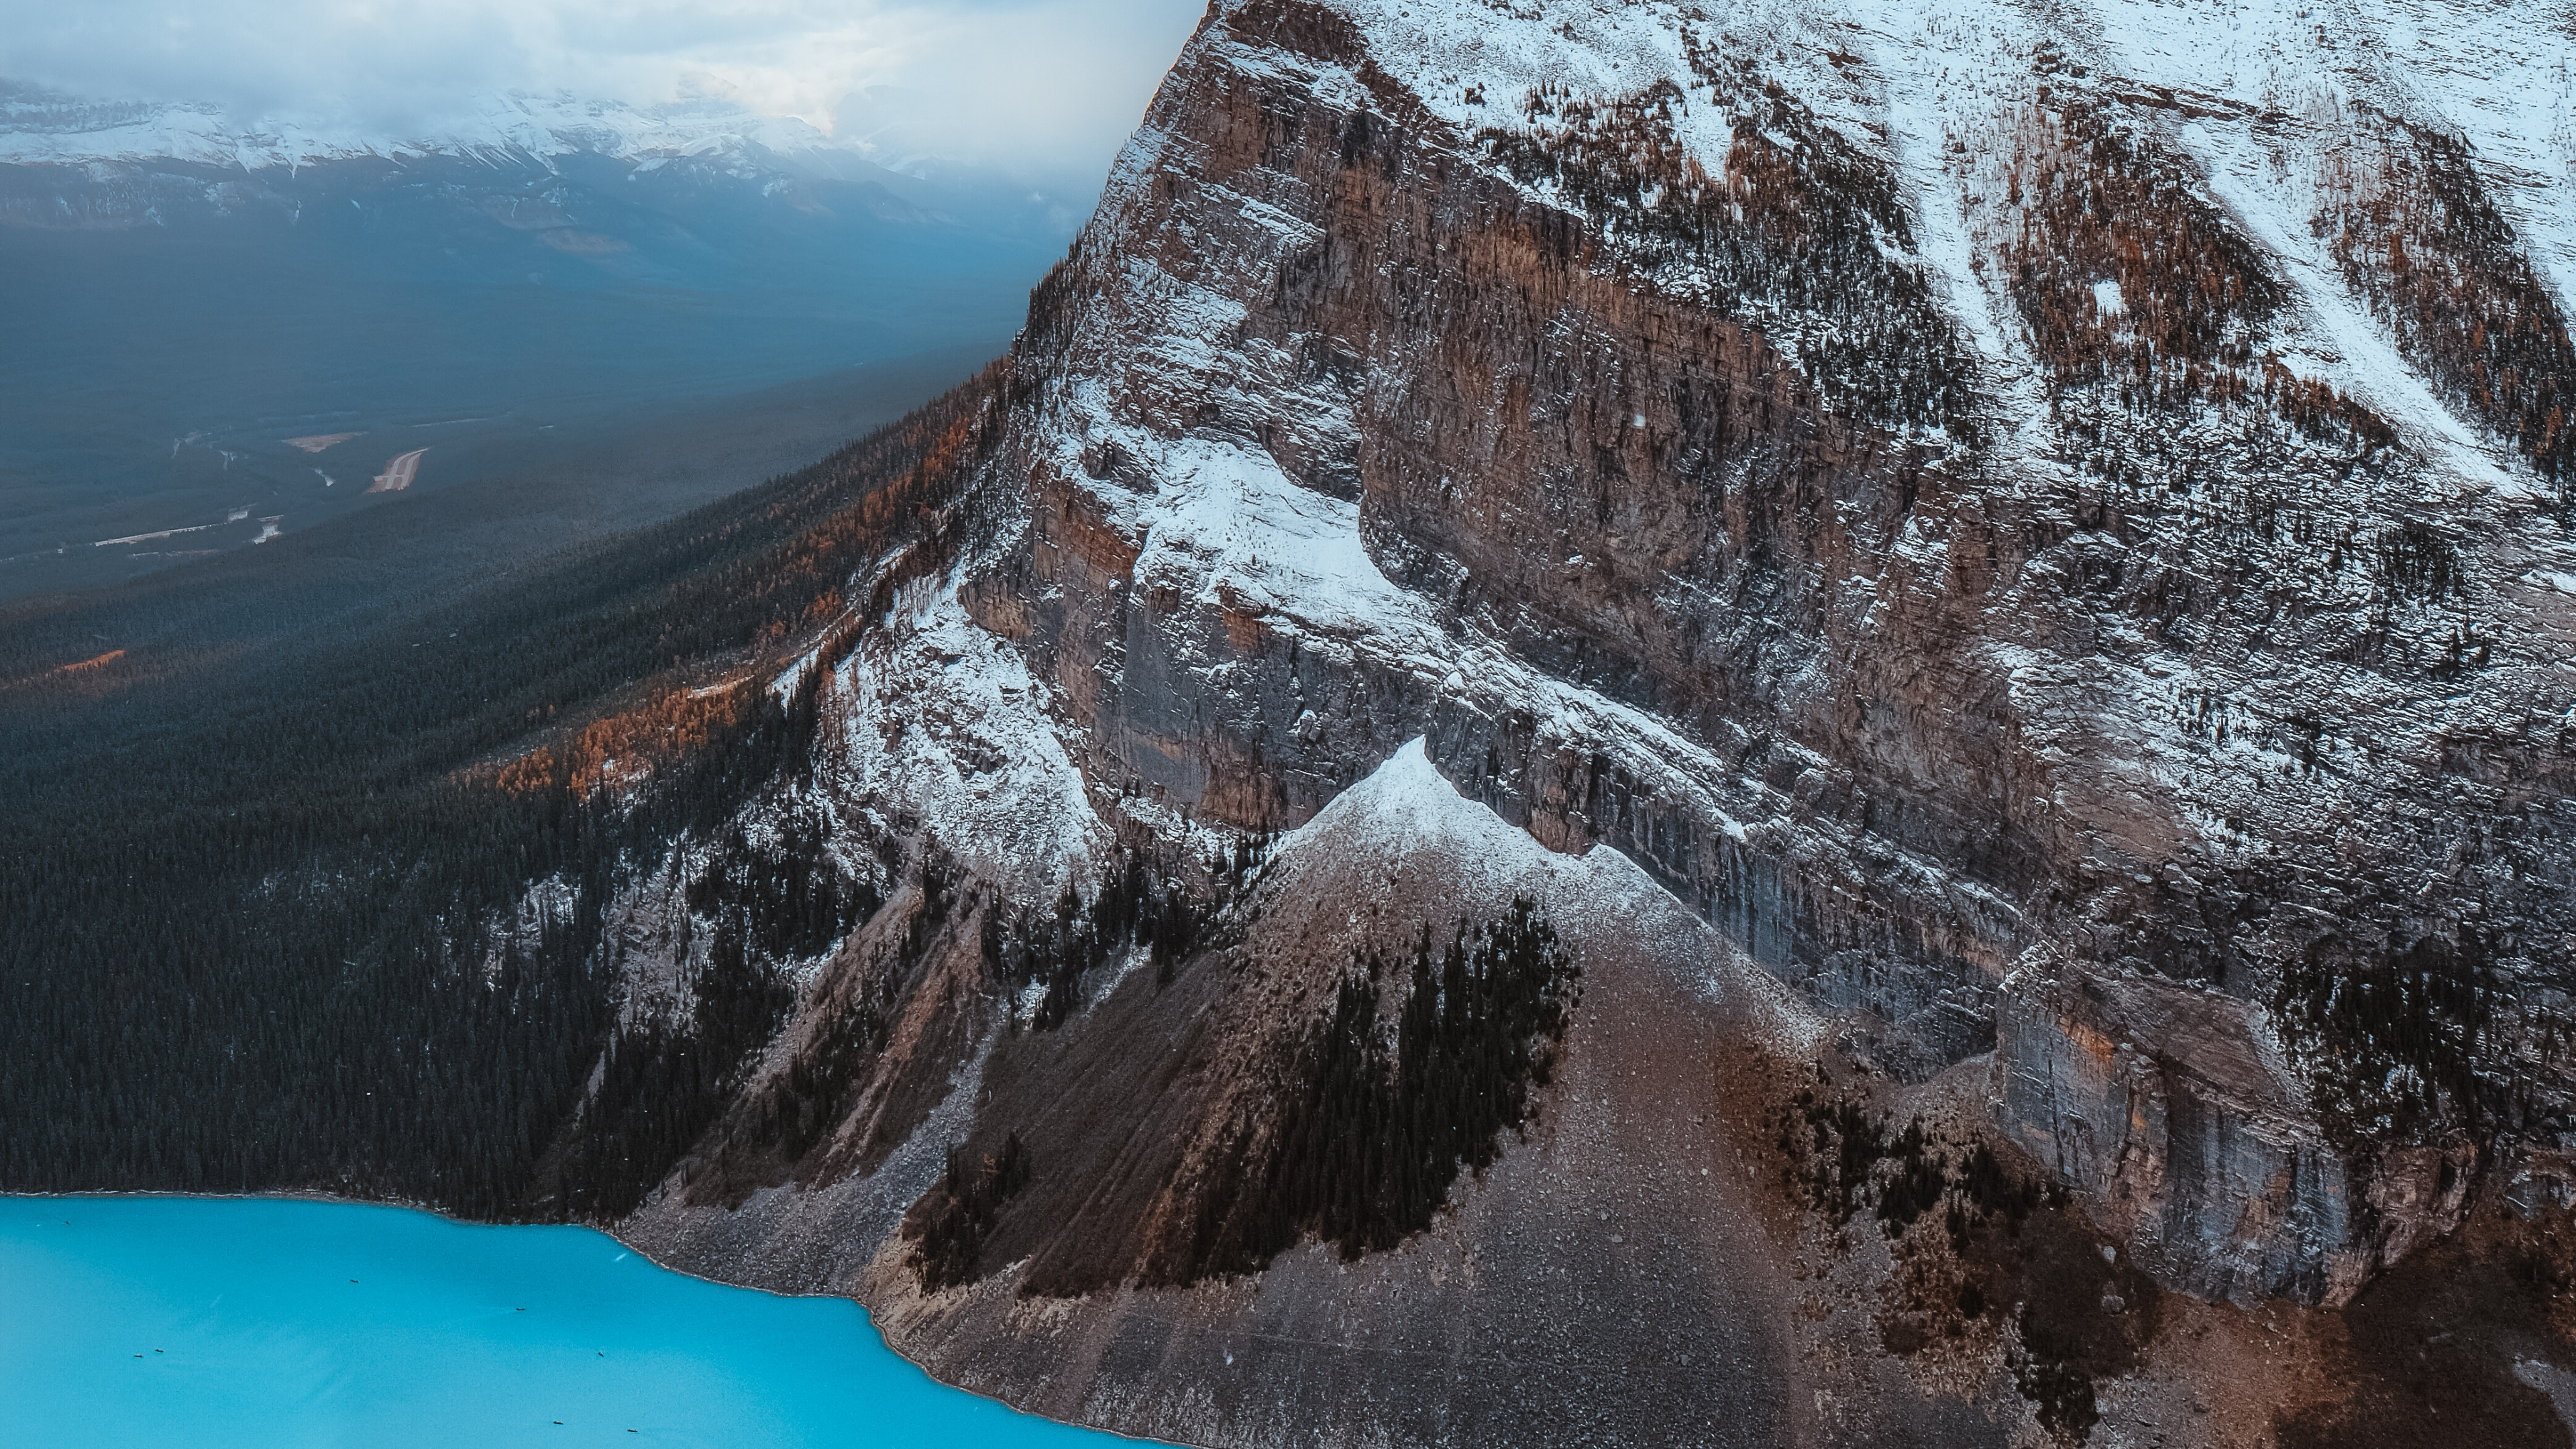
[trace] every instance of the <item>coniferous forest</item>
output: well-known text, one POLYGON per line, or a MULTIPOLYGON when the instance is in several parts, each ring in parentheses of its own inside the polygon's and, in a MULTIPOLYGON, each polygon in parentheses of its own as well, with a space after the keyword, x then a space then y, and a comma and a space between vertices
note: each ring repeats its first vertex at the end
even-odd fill
MULTIPOLYGON (((557 1141, 611 1030, 607 983, 593 956, 604 902, 674 838, 717 833, 737 806, 799 762, 815 723, 814 693, 703 687, 805 650, 842 648, 840 587, 899 542, 931 564, 945 552, 936 505, 975 461, 982 404, 1009 381, 1000 364, 935 404, 807 468, 670 522, 569 552, 452 599, 427 600, 366 633, 243 654, 84 660, 38 601, 0 625, 0 1105, 0 1187, 15 1191, 320 1189, 433 1203, 476 1216, 545 1216, 616 1209, 639 1191, 612 1164, 662 1154, 617 1134, 685 1132, 687 1110, 594 1129, 599 1140, 557 1141)), ((759 952, 794 937, 843 932, 873 904, 841 884, 782 867, 701 882, 694 901, 759 952)), ((620 1041, 604 1091, 664 1090, 697 1067, 649 1039, 620 1041)), ((765 1032, 785 999, 754 983, 700 1012, 735 1049, 765 1032)))
POLYGON ((1224 1187, 1204 1198, 1187 1262, 1165 1275, 1177 1283, 1212 1274, 1257 1272, 1308 1233, 1335 1245, 1346 1258, 1389 1248, 1429 1226, 1462 1171, 1480 1172, 1499 1158, 1504 1131, 1520 1128, 1535 1112, 1535 1093, 1549 1083, 1556 1053, 1576 1004, 1580 972, 1544 915, 1525 897, 1500 919, 1473 929, 1461 921, 1445 948, 1436 950, 1427 926, 1408 958, 1365 952, 1341 977, 1333 1009, 1295 1047, 1275 1121, 1238 1123, 1224 1187), (1391 1034, 1381 1028, 1381 1011, 1391 995, 1401 1002, 1391 1034))

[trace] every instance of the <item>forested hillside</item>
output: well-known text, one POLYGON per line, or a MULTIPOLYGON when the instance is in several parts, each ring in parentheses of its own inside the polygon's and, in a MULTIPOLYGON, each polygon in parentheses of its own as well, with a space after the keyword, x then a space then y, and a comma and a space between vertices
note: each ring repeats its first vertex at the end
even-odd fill
POLYGON ((531 1183, 606 1036, 608 981, 593 973, 600 907, 627 873, 683 832, 710 829, 801 755, 813 725, 812 689, 767 687, 772 675, 843 613, 839 587, 891 547, 938 539, 944 502, 982 443, 978 419, 1009 380, 999 364, 943 399, 809 467, 661 526, 567 553, 384 630, 299 654, 273 651, 226 678, 134 653, 39 667, 20 649, 0 671, 0 799, 8 802, 0 891, 0 1182, 15 1191, 129 1187, 230 1191, 302 1187, 425 1200, 483 1216, 553 1211, 531 1183))

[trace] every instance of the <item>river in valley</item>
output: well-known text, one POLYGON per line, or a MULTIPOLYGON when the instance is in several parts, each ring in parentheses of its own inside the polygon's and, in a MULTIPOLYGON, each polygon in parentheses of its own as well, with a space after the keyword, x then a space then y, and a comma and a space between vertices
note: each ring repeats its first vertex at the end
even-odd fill
POLYGON ((262 1446, 880 1446, 1070 1449, 1128 1442, 1043 1420, 935 1382, 886 1347, 858 1305, 844 1299, 783 1297, 709 1283, 659 1268, 606 1235, 574 1226, 472 1226, 405 1209, 303 1200, 154 1197, 0 1197, 0 1444, 14 1446, 262 1446))

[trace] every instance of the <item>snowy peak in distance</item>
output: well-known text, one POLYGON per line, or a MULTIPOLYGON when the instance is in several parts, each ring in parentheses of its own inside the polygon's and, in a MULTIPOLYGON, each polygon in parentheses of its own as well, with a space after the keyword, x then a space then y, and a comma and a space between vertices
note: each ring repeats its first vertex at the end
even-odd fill
POLYGON ((828 173, 876 164, 865 144, 839 141, 800 119, 761 115, 729 101, 700 97, 650 107, 557 94, 500 93, 475 97, 467 116, 419 135, 374 134, 361 127, 282 118, 235 122, 217 105, 199 102, 98 101, 0 82, 0 164, 38 165, 170 161, 256 170, 375 156, 392 159, 432 155, 546 158, 587 153, 649 166, 669 160, 762 153, 828 173))

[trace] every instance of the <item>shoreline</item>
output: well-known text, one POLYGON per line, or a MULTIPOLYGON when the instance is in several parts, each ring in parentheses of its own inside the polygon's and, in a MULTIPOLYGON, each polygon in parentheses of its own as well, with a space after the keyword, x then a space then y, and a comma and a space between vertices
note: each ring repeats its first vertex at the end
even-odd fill
POLYGON ((837 1293, 792 1293, 729 1281, 670 1265, 611 1229, 577 1221, 491 1220, 462 1217, 426 1204, 403 1200, 354 1197, 306 1189, 237 1193, 211 1193, 150 1190, 108 1190, 54 1193, 0 1190, 0 1201, 165 1200, 213 1202, 285 1201, 414 1212, 460 1227, 491 1229, 560 1227, 592 1232, 610 1239, 659 1271, 722 1288, 791 1301, 830 1299, 850 1303, 885 1350, 939 1388, 997 1405, 1016 1415, 1130 1443, 1195 1449, 1179 1442, 1147 1438, 1089 1424, 1057 1419, 1019 1407, 1000 1396, 943 1380, 895 1344, 878 1322, 871 1307, 854 1295, 837 1293))

